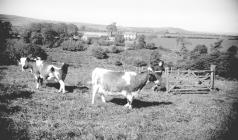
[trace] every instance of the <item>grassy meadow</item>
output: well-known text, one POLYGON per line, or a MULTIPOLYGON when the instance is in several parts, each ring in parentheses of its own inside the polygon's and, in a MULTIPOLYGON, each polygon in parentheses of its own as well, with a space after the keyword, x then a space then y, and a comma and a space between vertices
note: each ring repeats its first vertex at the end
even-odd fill
MULTIPOLYGON (((176 38, 163 38, 157 37, 147 41, 152 42, 156 44, 156 46, 161 46, 166 48, 172 50, 176 51, 180 49, 180 48, 177 47, 177 43, 176 38)), ((209 48, 212 44, 218 40, 219 39, 208 39, 210 38, 204 39, 197 39, 189 38, 185 38, 185 42, 187 42, 186 46, 188 49, 189 50, 193 50, 196 46, 197 45, 205 45, 209 48)), ((221 45, 224 46, 224 47, 226 50, 228 46, 229 47, 233 45, 238 45, 238 40, 231 40, 228 38, 222 38, 224 39, 221 45)))
MULTIPOLYGON (((70 64, 68 74, 65 80, 66 86, 66 94, 57 93, 59 85, 52 82, 47 82, 38 90, 34 87, 36 86, 33 75, 28 72, 21 72, 20 66, 0 66, 0 137, 6 139, 60 139, 117 140, 138 140, 167 139, 171 140, 176 139, 199 139, 203 140, 218 139, 231 139, 237 135, 238 95, 237 81, 230 81, 218 79, 215 82, 215 90, 206 94, 174 94, 163 92, 155 92, 150 89, 151 85, 147 85, 135 99, 133 103, 133 109, 129 110, 123 106, 127 100, 120 96, 114 97, 106 97, 107 103, 102 103, 100 97, 96 96, 95 104, 91 105, 91 72, 96 67, 102 67, 110 69, 119 70, 129 69, 137 71, 139 70, 128 66, 132 59, 139 58, 149 63, 149 56, 155 50, 129 50, 116 54, 110 53, 108 59, 97 59, 91 55, 92 45, 86 51, 78 52, 63 51, 60 47, 46 50, 51 59, 57 63, 64 62, 70 64), (114 66, 116 60, 121 60, 129 64, 124 67, 114 66)), ((175 49, 176 41, 172 39, 167 39, 162 41, 158 41, 161 45, 169 49, 175 49)), ((161 51, 162 57, 166 62, 173 61, 177 59, 172 53, 161 51)), ((190 40, 195 44, 201 43, 201 40, 190 40)), ((212 40, 203 40, 208 44, 212 43, 212 40)))

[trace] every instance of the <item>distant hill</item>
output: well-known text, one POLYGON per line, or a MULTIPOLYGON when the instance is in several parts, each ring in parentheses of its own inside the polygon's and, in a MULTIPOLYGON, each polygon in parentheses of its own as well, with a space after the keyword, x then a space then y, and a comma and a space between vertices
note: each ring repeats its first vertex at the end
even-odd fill
POLYGON ((22 26, 35 22, 40 22, 44 20, 42 20, 36 19, 24 17, 12 15, 8 15, 0 14, 0 18, 1 20, 11 22, 13 26, 22 26))
MULTIPOLYGON (((37 22, 57 23, 71 23, 77 25, 79 29, 83 26, 85 27, 87 31, 106 31, 106 27, 107 25, 94 24, 90 23, 76 22, 67 22, 61 21, 47 20, 37 19, 19 16, 11 15, 0 14, 0 19, 4 21, 8 21, 12 23, 13 26, 19 27, 21 28, 29 24, 37 22)), ((118 29, 120 31, 126 31, 144 33, 150 33, 159 34, 170 33, 191 34, 211 34, 209 33, 205 33, 189 31, 180 28, 168 27, 157 28, 143 27, 129 27, 119 26, 118 29)), ((214 33, 213 35, 215 35, 214 33)))
MULTIPOLYGON (((24 17, 19 16, 11 15, 0 14, 0 19, 2 20, 11 22, 13 26, 24 26, 28 24, 30 24, 36 22, 42 22, 59 23, 64 21, 43 20, 41 19, 36 19, 32 18, 24 17)), ((169 27, 165 28, 157 28, 139 27, 127 27, 119 26, 118 29, 122 31, 142 32, 155 33, 164 33, 168 31, 168 32, 177 33, 175 32, 184 33, 193 33, 189 31, 188 31, 178 28, 173 28, 169 27)), ((80 27, 85 26, 87 30, 88 29, 102 31, 106 31, 106 26, 108 25, 93 24, 89 23, 73 22, 72 23, 76 25, 80 28, 80 27)), ((67 23, 69 22, 64 22, 67 23)))

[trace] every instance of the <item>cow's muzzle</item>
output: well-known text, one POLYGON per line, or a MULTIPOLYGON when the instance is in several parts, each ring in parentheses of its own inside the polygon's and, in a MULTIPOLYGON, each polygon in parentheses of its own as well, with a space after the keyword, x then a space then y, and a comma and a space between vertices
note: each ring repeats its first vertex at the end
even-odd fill
POLYGON ((28 66, 23 66, 23 69, 28 69, 28 66))

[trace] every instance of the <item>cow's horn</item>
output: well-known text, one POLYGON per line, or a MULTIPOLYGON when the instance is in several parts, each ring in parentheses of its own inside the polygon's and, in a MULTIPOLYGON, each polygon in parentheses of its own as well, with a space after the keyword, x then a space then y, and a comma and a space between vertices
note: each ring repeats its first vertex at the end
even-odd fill
POLYGON ((148 67, 147 70, 149 71, 153 71, 151 67, 148 67))

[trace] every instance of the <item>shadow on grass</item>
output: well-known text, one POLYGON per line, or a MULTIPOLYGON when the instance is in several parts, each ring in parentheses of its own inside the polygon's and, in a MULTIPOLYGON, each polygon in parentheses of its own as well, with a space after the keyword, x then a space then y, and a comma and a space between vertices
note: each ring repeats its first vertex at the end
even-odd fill
MULTIPOLYGON (((233 140, 237 140, 238 138, 238 132, 237 134, 238 126, 238 100, 233 98, 235 100, 233 100, 231 109, 229 114, 223 122, 222 127, 223 129, 220 130, 215 133, 216 139, 222 139, 227 140, 225 139, 233 140)), ((237 87, 236 92, 237 94, 238 89, 237 87)), ((237 95, 236 96, 237 98, 237 95)))
POLYGON ((1 138, 0 139, 12 140, 13 139, 29 139, 28 133, 27 131, 28 129, 27 122, 15 122, 10 116, 16 113, 21 112, 22 112, 22 108, 19 106, 13 106, 11 103, 12 100, 16 100, 18 98, 31 98, 31 96, 33 93, 34 92, 27 91, 14 85, 4 85, 0 84, 0 134, 1 138))
MULTIPOLYGON (((65 88, 66 91, 68 92, 72 92, 77 89, 78 90, 80 90, 86 92, 90 89, 89 88, 85 86, 70 86, 66 85, 65 88)), ((46 83, 46 86, 51 87, 55 87, 53 88, 59 89, 60 88, 60 84, 58 83, 46 83)))
POLYGON ((3 78, 5 74, 4 70, 7 70, 7 67, 1 66, 0 67, 0 80, 3 79, 3 78))
MULTIPOLYGON (((147 101, 143 101, 136 99, 134 99, 132 105, 133 108, 141 108, 153 106, 165 105, 169 105, 173 103, 171 102, 161 102, 151 101, 153 102, 147 101)), ((111 102, 118 105, 125 105, 127 103, 127 99, 115 98, 112 99, 108 102, 111 102)))
POLYGON ((15 86, 17 85, 4 85, 0 84, 0 91, 2 91, 2 94, 0 94, 0 99, 1 103, 11 101, 9 100, 13 100, 19 98, 31 98, 33 93, 35 92, 25 90, 20 88, 20 87, 15 86))
POLYGON ((6 70, 7 68, 8 67, 0 66, 0 70, 6 70))

